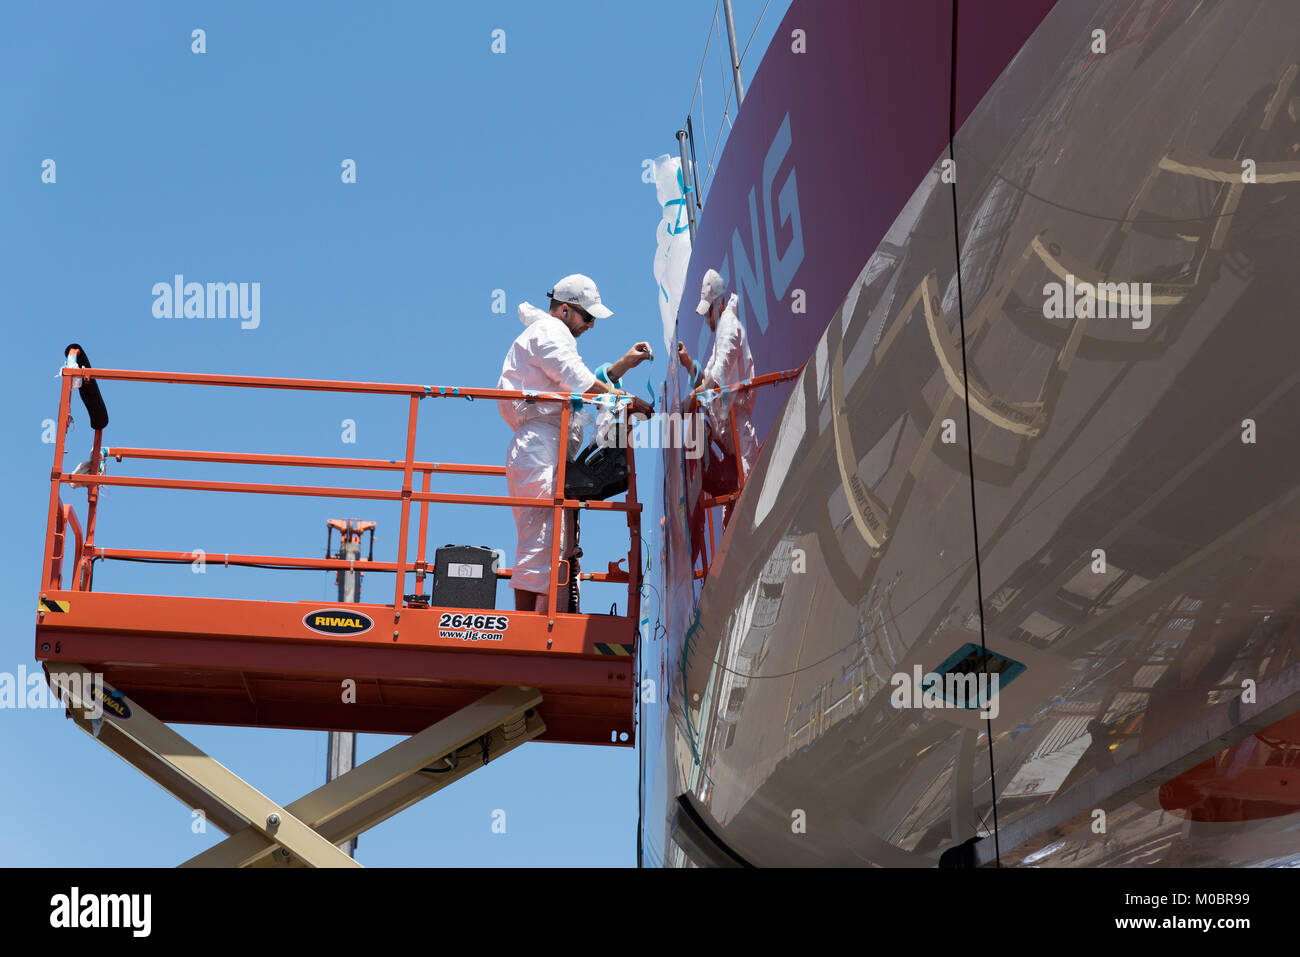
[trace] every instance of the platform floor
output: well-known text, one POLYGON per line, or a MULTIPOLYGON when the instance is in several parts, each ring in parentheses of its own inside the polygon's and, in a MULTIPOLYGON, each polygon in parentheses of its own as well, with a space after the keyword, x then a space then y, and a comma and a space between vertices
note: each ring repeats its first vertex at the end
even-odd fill
POLYGON ((42 596, 36 629, 35 658, 50 667, 59 662, 83 664, 164 722, 413 734, 495 688, 510 685, 536 687, 543 693, 544 740, 622 746, 635 743, 635 621, 617 615, 545 615, 496 609, 402 608, 395 623, 392 605, 249 601, 50 590, 42 596))

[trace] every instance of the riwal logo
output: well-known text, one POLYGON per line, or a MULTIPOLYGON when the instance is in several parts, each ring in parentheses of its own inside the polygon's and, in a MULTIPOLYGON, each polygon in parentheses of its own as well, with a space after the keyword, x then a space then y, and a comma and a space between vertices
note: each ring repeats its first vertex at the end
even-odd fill
POLYGON ((766 331, 768 323, 767 283, 778 302, 783 299, 804 257, 804 245, 799 207, 796 171, 793 164, 775 196, 775 218, 773 206, 773 192, 777 175, 792 146, 790 118, 787 112, 767 149, 762 167, 762 230, 760 230, 759 205, 755 189, 751 187, 748 196, 751 243, 753 255, 752 263, 739 227, 733 230, 729 252, 723 257, 719 272, 730 287, 740 293, 749 314, 755 318, 760 332, 766 331), (777 251, 777 225, 783 230, 789 227, 791 235, 783 253, 777 251), (730 265, 734 258, 736 266, 736 283, 732 286, 730 265), (764 250, 768 267, 764 269, 764 250))
POLYGON ((373 628, 373 620, 356 610, 332 609, 312 611, 303 618, 303 623, 309 630, 326 635, 345 635, 350 636, 364 634, 373 628))
POLYGON ((125 720, 131 718, 132 712, 120 692, 101 687, 99 691, 99 695, 103 710, 107 710, 120 719, 125 720))

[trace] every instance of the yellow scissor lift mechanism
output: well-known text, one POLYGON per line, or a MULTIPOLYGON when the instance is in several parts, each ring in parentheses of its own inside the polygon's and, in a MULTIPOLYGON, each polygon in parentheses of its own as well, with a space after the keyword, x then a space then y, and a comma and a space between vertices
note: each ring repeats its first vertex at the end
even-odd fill
POLYGON ((542 735, 546 726, 535 710, 543 699, 538 689, 503 686, 291 803, 279 805, 127 697, 105 686, 105 694, 116 703, 104 706, 102 719, 85 716, 95 706, 74 689, 90 686, 90 670, 74 665, 50 673, 51 681, 67 686, 68 715, 78 726, 169 793, 229 835, 225 840, 179 865, 183 867, 361 867, 338 846, 484 766, 482 740, 487 735, 486 751, 493 760, 542 735), (59 682, 59 674, 77 675, 73 682, 59 682))

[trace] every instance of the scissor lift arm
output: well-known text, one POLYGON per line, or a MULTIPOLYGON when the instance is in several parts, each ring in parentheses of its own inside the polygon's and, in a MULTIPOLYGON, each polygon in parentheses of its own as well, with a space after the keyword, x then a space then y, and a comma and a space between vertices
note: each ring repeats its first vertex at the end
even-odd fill
POLYGON ((508 687, 498 688, 285 807, 276 803, 126 696, 104 684, 103 692, 122 704, 117 713, 91 700, 92 672, 83 666, 62 664, 49 671, 52 683, 66 690, 68 714, 78 726, 191 809, 201 811, 207 821, 231 836, 181 865, 188 867, 233 867, 291 865, 315 867, 359 867, 338 846, 483 766, 486 760, 497 758, 541 734, 546 728, 536 710, 543 696, 534 688, 508 687), (458 753, 472 743, 476 746, 465 755, 458 753), (102 718, 86 717, 101 710, 102 718))

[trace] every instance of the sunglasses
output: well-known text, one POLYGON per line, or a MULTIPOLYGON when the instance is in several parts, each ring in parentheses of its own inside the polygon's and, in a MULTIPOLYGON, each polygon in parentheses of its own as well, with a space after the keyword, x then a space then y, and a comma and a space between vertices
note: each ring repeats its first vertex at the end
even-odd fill
POLYGON ((590 325, 594 324, 595 318, 584 310, 569 302, 568 307, 578 313, 578 314, 585 324, 590 325))

